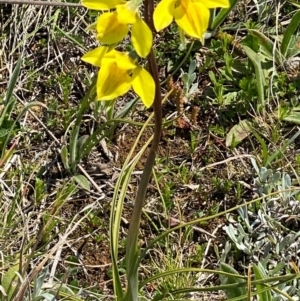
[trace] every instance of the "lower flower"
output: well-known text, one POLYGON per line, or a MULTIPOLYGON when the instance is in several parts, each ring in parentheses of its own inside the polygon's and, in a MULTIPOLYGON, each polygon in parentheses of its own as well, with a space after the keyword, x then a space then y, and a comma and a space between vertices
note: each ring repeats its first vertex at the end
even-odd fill
POLYGON ((155 84, 153 79, 149 72, 139 65, 132 61, 128 54, 117 51, 113 49, 109 51, 108 47, 101 46, 85 54, 82 58, 82 60, 95 66, 101 67, 98 74, 97 85, 97 99, 105 101, 112 100, 128 92, 132 86, 135 92, 141 99, 143 103, 146 107, 150 107, 154 101, 155 89, 155 84))

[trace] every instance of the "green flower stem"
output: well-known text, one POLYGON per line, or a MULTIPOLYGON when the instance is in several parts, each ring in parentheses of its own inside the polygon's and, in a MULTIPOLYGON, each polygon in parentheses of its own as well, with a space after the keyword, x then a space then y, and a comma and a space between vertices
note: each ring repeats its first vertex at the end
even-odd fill
MULTIPOLYGON (((151 49, 148 59, 149 71, 155 82, 155 99, 153 104, 155 124, 154 127, 154 135, 150 150, 148 155, 137 191, 133 210, 130 222, 126 247, 126 262, 127 272, 128 288, 125 300, 135 301, 138 300, 138 267, 137 263, 139 255, 138 244, 138 235, 139 233, 141 216, 147 189, 150 178, 155 161, 156 156, 161 136, 162 126, 162 109, 161 107, 162 101, 158 70, 153 49, 151 49)), ((150 28, 154 33, 152 19, 154 6, 153 4, 153 0, 145 0, 145 21, 150 28)))

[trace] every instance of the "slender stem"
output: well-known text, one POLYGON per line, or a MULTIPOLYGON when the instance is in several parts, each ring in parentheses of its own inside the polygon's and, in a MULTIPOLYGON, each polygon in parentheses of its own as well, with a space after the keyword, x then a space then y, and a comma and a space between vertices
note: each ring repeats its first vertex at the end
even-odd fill
POLYGON ((130 223, 128 235, 128 240, 127 247, 128 251, 132 251, 131 247, 137 239, 139 229, 140 228, 136 226, 139 225, 142 210, 147 188, 155 161, 157 151, 161 135, 162 123, 161 100, 160 86, 158 78, 156 81, 156 76, 158 77, 158 72, 156 68, 156 63, 153 50, 151 50, 148 60, 149 62, 150 72, 155 80, 156 88, 155 98, 153 106, 155 119, 154 137, 151 146, 145 165, 138 188, 135 200, 132 216, 130 223))
MULTIPOLYGON (((162 126, 162 112, 161 105, 162 101, 160 84, 156 61, 153 49, 151 49, 148 59, 149 71, 155 82, 155 97, 153 105, 155 122, 154 131, 154 135, 150 150, 148 155, 137 191, 133 210, 130 222, 127 241, 126 249, 127 271, 129 300, 135 300, 138 288, 137 284, 138 276, 136 263, 138 259, 138 250, 137 245, 142 211, 148 185, 154 164, 161 136, 162 126)), ((152 19, 154 6, 153 4, 153 0, 145 0, 145 21, 153 32, 154 32, 152 19)))
POLYGON ((18 4, 33 5, 52 6, 57 6, 64 7, 62 6, 69 7, 82 7, 82 5, 78 3, 59 2, 57 1, 49 1, 31 0, 0 0, 0 3, 9 4, 18 4))

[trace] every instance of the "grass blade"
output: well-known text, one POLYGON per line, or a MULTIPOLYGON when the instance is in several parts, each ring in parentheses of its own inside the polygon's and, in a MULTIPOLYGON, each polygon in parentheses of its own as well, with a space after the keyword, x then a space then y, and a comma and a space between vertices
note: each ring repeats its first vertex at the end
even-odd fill
POLYGON ((265 78, 261 65, 260 59, 258 55, 250 48, 244 45, 242 45, 243 48, 249 58, 252 62, 254 66, 256 78, 257 88, 259 104, 261 108, 265 108, 266 102, 265 104, 264 91, 264 87, 266 84, 265 78))
POLYGON ((288 0, 287 2, 291 3, 293 5, 298 8, 300 8, 300 2, 299 4, 298 0, 288 0))
POLYGON ((16 66, 13 72, 11 79, 9 83, 5 100, 4 104, 7 105, 11 97, 16 84, 16 82, 20 72, 22 61, 21 57, 20 56, 17 62, 16 66))
POLYGON ((261 32, 257 30, 252 29, 248 31, 250 32, 249 33, 258 39, 260 46, 264 49, 271 59, 274 57, 276 63, 279 67, 282 63, 283 59, 282 55, 278 49, 275 46, 274 42, 267 37, 261 32))
POLYGON ((266 163, 265 167, 268 167, 276 158, 279 154, 284 153, 285 149, 292 143, 294 142, 296 138, 300 135, 300 128, 298 128, 298 132, 294 134, 291 138, 286 141, 280 149, 275 152, 270 156, 269 157, 266 163))
POLYGON ((35 101, 34 102, 28 103, 22 110, 14 121, 10 128, 8 132, 5 140, 3 144, 1 158, 2 158, 5 156, 6 148, 12 133, 17 124, 24 114, 25 113, 32 107, 39 106, 43 107, 47 109, 47 106, 41 102, 35 101))
POLYGON ((215 18, 214 19, 210 28, 213 31, 215 31, 223 22, 234 7, 237 4, 238 0, 230 0, 230 6, 227 8, 222 8, 215 18))
POLYGON ((138 161, 145 150, 153 138, 151 137, 145 144, 139 153, 135 157, 130 163, 130 160, 139 141, 142 134, 153 116, 153 112, 143 126, 123 165, 123 167, 118 178, 117 182, 115 186, 113 198, 111 206, 110 225, 110 248, 112 261, 113 279, 115 293, 118 299, 122 299, 124 297, 120 278, 119 274, 117 261, 118 257, 118 253, 119 237, 121 219, 123 208, 123 203, 126 196, 131 175, 138 161))
POLYGON ((294 15, 291 20, 284 34, 280 49, 282 54, 286 59, 287 57, 288 49, 291 42, 292 37, 294 33, 297 29, 300 23, 300 10, 298 10, 294 15))
MULTIPOLYGON (((258 292, 259 300, 262 301, 271 301, 271 294, 269 290, 265 291, 263 291, 261 290, 265 288, 265 286, 261 284, 256 284, 256 288, 258 292)), ((259 263, 258 262, 258 266, 254 264, 253 268, 256 280, 261 280, 266 278, 266 275, 261 264, 259 263)))
POLYGON ((4 103, 4 108, 2 112, 1 111, 0 122, 0 126, 1 128, 5 117, 10 114, 14 107, 15 100, 11 100, 12 94, 14 89, 20 72, 22 61, 21 57, 19 57, 15 68, 13 72, 8 86, 4 103))
POLYGON ((91 84, 89 88, 80 105, 77 115, 74 127, 71 132, 70 134, 69 145, 69 163, 71 171, 75 174, 76 167, 78 162, 78 158, 79 156, 77 146, 79 133, 82 119, 84 112, 89 106, 91 99, 95 94, 95 88, 97 79, 96 75, 93 79, 91 84))

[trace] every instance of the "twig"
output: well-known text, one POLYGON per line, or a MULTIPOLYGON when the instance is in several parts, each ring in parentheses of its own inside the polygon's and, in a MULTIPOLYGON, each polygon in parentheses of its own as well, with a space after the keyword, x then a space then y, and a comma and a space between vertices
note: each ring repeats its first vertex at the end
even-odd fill
POLYGON ((60 2, 56 1, 42 1, 36 0, 38 1, 32 0, 0 0, 0 3, 9 4, 14 5, 12 4, 31 5, 35 5, 50 6, 54 6, 71 7, 83 7, 81 4, 77 3, 60 2))
POLYGON ((213 163, 199 169, 201 171, 202 171, 209 168, 222 164, 226 163, 233 160, 244 158, 252 158, 250 157, 254 158, 254 156, 252 155, 247 154, 243 154, 241 155, 237 155, 226 159, 218 162, 213 163))

